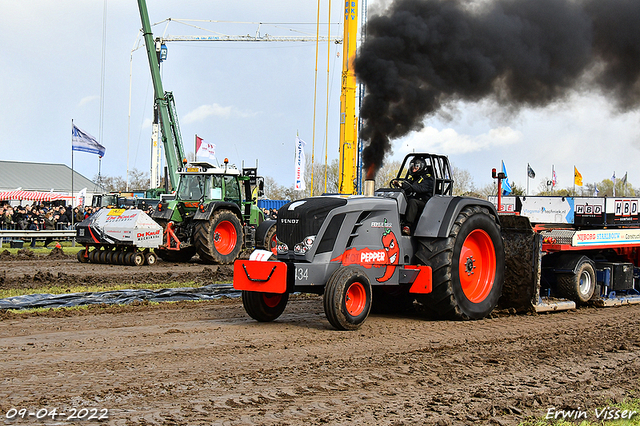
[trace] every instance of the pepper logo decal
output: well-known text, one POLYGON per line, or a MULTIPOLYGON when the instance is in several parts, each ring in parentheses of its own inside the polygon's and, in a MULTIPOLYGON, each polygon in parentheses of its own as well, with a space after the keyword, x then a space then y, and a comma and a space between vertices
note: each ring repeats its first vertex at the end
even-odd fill
POLYGON ((368 268, 386 266, 384 274, 380 277, 375 279, 380 283, 388 281, 393 275, 399 262, 399 248, 397 239, 391 228, 386 228, 382 236, 381 240, 383 248, 378 250, 373 250, 366 248, 361 250, 354 248, 345 251, 342 256, 332 259, 332 261, 341 261, 344 266, 355 264, 368 268))

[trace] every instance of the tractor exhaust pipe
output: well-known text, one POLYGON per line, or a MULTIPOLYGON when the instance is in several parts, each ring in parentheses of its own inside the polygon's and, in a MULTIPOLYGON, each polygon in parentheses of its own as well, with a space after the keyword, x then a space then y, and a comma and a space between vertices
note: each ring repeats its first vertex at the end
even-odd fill
POLYGON ((363 195, 370 197, 374 196, 375 186, 375 181, 373 180, 365 180, 364 183, 364 188, 363 195))

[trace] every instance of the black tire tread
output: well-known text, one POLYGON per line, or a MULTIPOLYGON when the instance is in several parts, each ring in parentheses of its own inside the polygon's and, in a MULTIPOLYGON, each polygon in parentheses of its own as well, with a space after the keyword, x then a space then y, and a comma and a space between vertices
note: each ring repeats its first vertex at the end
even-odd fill
POLYGON ((339 330, 355 330, 361 327, 368 316, 371 308, 371 284, 368 285, 369 299, 364 311, 360 316, 360 320, 355 321, 348 319, 342 309, 344 306, 345 283, 353 277, 359 275, 366 276, 363 272, 352 266, 346 267, 342 267, 334 272, 329 279, 324 289, 323 304, 325 314, 330 324, 335 328, 339 330))
POLYGON ((588 266, 592 274, 592 290, 595 290, 595 285, 596 281, 595 272, 590 263, 583 263, 579 269, 577 274, 561 274, 557 275, 557 288, 560 295, 574 301, 579 304, 585 304, 592 298, 595 291, 592 291, 591 296, 585 300, 581 295, 579 289, 579 282, 583 267, 588 266))
POLYGON ((194 244, 201 261, 208 263, 223 264, 230 264, 237 258, 242 248, 242 227, 240 221, 234 213, 228 210, 223 209, 214 212, 208 221, 199 221, 196 223, 194 237, 194 244), (224 255, 217 251, 211 236, 212 227, 222 219, 225 215, 227 220, 231 221, 236 226, 237 234, 236 246, 230 254, 224 255))
POLYGON ((462 310, 455 296, 452 271, 455 266, 453 260, 454 248, 459 233, 464 223, 471 217, 478 214, 489 216, 499 231, 499 226, 494 216, 486 208, 478 206, 470 206, 462 209, 457 218, 447 238, 423 238, 419 240, 420 245, 416 256, 423 264, 432 266, 432 293, 418 296, 418 300, 426 307, 429 314, 439 319, 462 320, 470 319, 469 315, 462 310))
POLYGON ((282 298, 279 304, 275 307, 269 307, 264 303, 263 294, 265 293, 260 292, 246 291, 242 290, 242 300, 245 310, 250 317, 260 322, 268 322, 273 321, 281 315, 285 309, 288 301, 289 294, 287 293, 282 294, 282 298))

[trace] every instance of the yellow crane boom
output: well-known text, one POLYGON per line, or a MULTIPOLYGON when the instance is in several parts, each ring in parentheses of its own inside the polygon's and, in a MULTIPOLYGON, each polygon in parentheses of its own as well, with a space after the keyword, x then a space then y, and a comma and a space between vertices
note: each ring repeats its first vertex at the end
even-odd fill
POLYGON ((339 173, 339 192, 343 194, 357 194, 358 137, 358 119, 356 115, 356 89, 357 85, 354 66, 357 44, 357 30, 358 0, 345 0, 344 32, 343 41, 343 60, 341 94, 340 100, 341 108, 340 118, 339 173))

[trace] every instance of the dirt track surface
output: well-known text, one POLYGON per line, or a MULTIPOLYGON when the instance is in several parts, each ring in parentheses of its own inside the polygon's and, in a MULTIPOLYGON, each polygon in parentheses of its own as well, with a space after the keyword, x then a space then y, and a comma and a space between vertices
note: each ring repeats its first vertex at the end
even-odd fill
MULTIPOLYGON (((601 309, 591 308, 541 315, 497 315, 485 320, 469 322, 429 321, 416 314, 391 316, 371 315, 360 330, 353 332, 332 331, 322 311, 321 297, 293 297, 281 318, 272 323, 257 323, 247 317, 238 299, 209 302, 181 302, 156 306, 96 307, 83 311, 58 311, 38 316, 0 315, 0 418, 13 407, 35 411, 45 408, 67 413, 72 409, 108 409, 108 425, 218 424, 231 425, 260 424, 331 424, 402 425, 515 424, 528 416, 544 417, 550 408, 587 411, 590 419, 596 421, 593 409, 610 401, 619 401, 639 389, 640 367, 640 306, 601 309)), ((11 424, 54 424, 30 419, 11 424)), ((205 265, 190 265, 196 275, 205 265)), ((69 424, 61 416, 56 424, 69 424)))
POLYGON ((30 250, 25 250, 10 256, 8 251, 0 252, 0 288, 8 289, 13 288, 36 288, 54 285, 82 286, 87 285, 108 285, 134 283, 188 283, 194 286, 199 286, 219 282, 231 282, 233 273, 231 266, 208 265, 200 263, 196 255, 190 263, 178 263, 158 261, 156 265, 140 267, 106 264, 81 263, 77 261, 75 254, 79 249, 66 248, 64 252, 54 248, 49 255, 34 256, 30 250))

